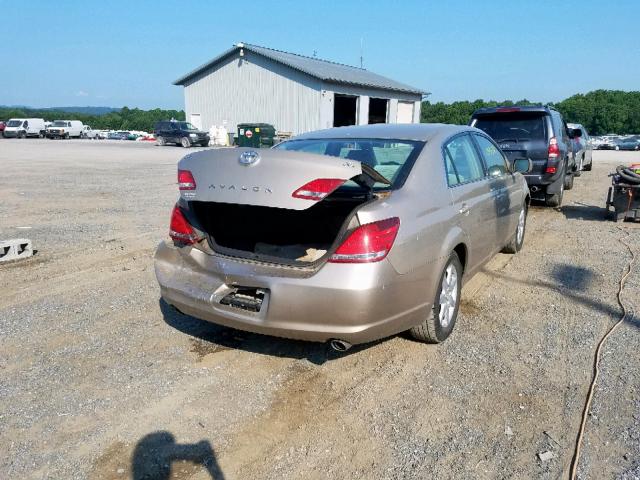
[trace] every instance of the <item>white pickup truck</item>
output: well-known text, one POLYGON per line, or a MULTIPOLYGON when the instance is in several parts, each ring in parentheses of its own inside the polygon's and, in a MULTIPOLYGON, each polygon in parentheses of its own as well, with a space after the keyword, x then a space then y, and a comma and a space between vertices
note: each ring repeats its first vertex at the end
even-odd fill
POLYGON ((100 139, 99 132, 100 131, 94 130, 88 125, 84 125, 83 128, 81 135, 81 138, 94 139, 100 139))

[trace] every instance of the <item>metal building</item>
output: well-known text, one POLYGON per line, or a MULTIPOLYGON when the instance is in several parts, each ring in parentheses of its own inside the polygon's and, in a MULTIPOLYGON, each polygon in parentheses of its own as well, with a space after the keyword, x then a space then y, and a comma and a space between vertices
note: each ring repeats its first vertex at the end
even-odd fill
POLYGON ((174 85, 184 85, 186 118, 197 127, 207 131, 212 125, 226 124, 229 131, 234 131, 239 123, 251 122, 273 124, 277 130, 297 134, 318 129, 357 124, 386 123, 419 123, 423 91, 359 68, 319 59, 247 44, 240 43, 217 57, 175 81, 174 85))

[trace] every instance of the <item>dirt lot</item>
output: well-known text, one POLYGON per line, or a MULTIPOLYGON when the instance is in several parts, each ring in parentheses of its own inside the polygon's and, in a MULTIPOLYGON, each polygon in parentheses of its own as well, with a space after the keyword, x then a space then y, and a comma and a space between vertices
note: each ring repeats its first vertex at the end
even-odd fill
MULTIPOLYGON (((596 343, 621 314, 615 298, 619 279, 630 257, 618 239, 625 238, 640 252, 640 224, 604 222, 603 208, 609 173, 616 164, 640 159, 640 153, 595 152, 593 171, 582 174, 560 210, 532 207, 524 250, 516 256, 499 255, 465 289, 461 316, 453 336, 443 345, 430 347, 399 336, 336 355, 322 345, 295 342, 229 330, 177 314, 160 302, 151 262, 156 243, 166 235, 170 209, 176 198, 175 164, 185 150, 128 142, 0 140, 0 238, 29 237, 38 251, 34 259, 0 267, 0 478, 102 479, 149 478, 205 479, 210 478, 566 478, 588 385, 596 343), (536 455, 551 451, 555 457, 543 463, 536 455)), ((620 327, 604 349, 601 378, 587 426, 579 478, 639 478, 640 469, 640 320, 637 315, 620 327)), ((625 291, 627 301, 640 313, 640 268, 636 268, 625 291)))

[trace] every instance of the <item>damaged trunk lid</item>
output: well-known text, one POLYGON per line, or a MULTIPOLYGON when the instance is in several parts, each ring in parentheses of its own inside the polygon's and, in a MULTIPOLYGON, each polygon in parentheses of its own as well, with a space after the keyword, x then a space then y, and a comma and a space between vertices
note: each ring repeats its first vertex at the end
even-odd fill
POLYGON ((280 208, 295 210, 305 210, 316 204, 348 180, 352 180, 369 190, 377 182, 389 184, 389 181, 367 165, 355 160, 293 151, 241 148, 227 148, 215 150, 208 150, 190 154, 184 157, 178 164, 179 171, 189 171, 195 185, 188 184, 186 189, 181 185, 181 196, 187 201, 210 202, 280 208))

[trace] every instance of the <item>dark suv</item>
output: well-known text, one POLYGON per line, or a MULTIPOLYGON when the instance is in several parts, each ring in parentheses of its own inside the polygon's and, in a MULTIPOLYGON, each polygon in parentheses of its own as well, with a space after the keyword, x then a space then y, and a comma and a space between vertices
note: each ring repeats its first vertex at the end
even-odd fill
POLYGON ((470 125, 483 130, 495 140, 512 163, 517 158, 529 158, 532 163, 532 170, 525 175, 533 199, 542 200, 549 206, 561 206, 564 190, 572 189, 575 174, 577 170, 572 143, 572 138, 581 136, 581 131, 569 129, 559 112, 549 107, 536 106, 534 107, 498 107, 477 109, 472 116, 470 125))
POLYGON ((190 122, 180 121, 161 121, 156 124, 154 131, 156 139, 158 145, 163 146, 169 143, 174 143, 182 146, 186 148, 190 147, 194 145, 208 146, 210 138, 208 134, 197 129, 190 122))

